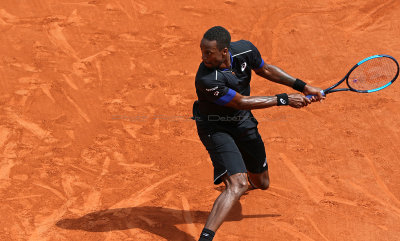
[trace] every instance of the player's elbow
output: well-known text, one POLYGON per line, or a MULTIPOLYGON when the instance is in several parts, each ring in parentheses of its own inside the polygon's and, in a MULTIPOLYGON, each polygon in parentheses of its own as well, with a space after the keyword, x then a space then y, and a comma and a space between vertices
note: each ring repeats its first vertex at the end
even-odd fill
POLYGON ((255 73, 260 76, 264 78, 269 79, 271 76, 272 75, 271 70, 273 66, 268 64, 264 64, 264 66, 262 68, 255 70, 255 73))

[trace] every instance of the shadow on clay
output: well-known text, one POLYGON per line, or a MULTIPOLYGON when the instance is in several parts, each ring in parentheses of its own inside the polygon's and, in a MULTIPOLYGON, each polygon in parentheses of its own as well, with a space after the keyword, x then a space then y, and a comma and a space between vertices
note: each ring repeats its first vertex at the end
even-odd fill
MULTIPOLYGON (((209 213, 205 211, 187 211, 168 208, 147 206, 143 206, 141 207, 137 207, 114 209, 103 210, 90 213, 78 218, 66 218, 59 221, 55 224, 60 228, 74 230, 81 230, 91 232, 109 232, 115 230, 124 230, 136 228, 142 229, 169 240, 182 240, 195 241, 193 237, 177 228, 175 225, 181 224, 185 224, 184 216, 191 215, 193 223, 205 223, 209 213)), ((239 221, 245 218, 255 218, 278 217, 281 215, 275 214, 247 215, 242 215, 242 208, 239 201, 228 216, 225 222, 234 221, 239 221)))

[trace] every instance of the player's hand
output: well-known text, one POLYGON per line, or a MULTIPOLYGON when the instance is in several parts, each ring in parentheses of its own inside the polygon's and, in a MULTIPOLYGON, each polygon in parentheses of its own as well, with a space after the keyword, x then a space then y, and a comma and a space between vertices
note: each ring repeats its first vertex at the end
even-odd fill
POLYGON ((294 93, 296 94, 288 94, 289 102, 289 106, 293 107, 294 108, 301 108, 306 106, 312 102, 312 101, 303 95, 298 93, 294 93))
POLYGON ((303 94, 307 96, 308 95, 312 95, 311 99, 309 99, 313 102, 317 101, 321 101, 326 98, 325 97, 322 93, 322 89, 308 85, 306 85, 303 91, 303 94))

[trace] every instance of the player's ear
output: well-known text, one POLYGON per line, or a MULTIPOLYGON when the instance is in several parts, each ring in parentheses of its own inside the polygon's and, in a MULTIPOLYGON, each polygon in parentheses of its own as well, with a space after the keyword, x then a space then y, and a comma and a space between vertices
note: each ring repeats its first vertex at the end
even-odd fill
POLYGON ((229 52, 228 48, 225 47, 222 51, 222 52, 225 57, 228 53, 229 52))

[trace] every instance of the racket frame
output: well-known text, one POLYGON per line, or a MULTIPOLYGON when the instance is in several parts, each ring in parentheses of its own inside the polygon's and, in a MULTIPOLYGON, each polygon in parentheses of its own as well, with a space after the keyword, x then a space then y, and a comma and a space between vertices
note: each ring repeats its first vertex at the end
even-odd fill
POLYGON ((334 85, 322 91, 325 96, 326 94, 341 91, 352 91, 360 93, 369 93, 378 91, 383 89, 387 87, 393 83, 397 78, 399 74, 399 64, 395 58, 391 56, 387 55, 373 55, 359 62, 351 68, 344 78, 342 79, 334 85), (391 81, 384 85, 380 87, 370 90, 359 90, 352 88, 349 84, 348 79, 351 73, 359 66, 365 62, 376 58, 380 58, 382 57, 389 58, 393 60, 397 66, 397 72, 395 76, 391 81), (345 80, 348 87, 349 88, 345 88, 333 89, 339 85, 343 82, 344 82, 345 80))

